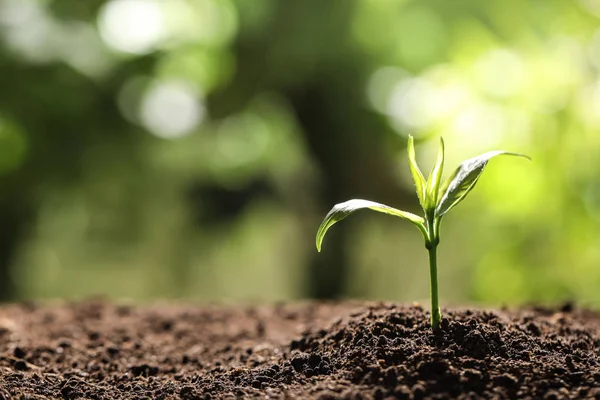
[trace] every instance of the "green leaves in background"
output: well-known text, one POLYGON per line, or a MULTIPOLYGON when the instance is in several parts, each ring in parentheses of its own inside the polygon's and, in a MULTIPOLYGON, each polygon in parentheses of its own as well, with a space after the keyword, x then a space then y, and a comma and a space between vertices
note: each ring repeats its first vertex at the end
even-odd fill
POLYGON ((473 158, 467 160, 463 162, 445 182, 441 191, 443 194, 437 205, 435 212, 436 219, 442 216, 463 200, 476 184, 489 160, 499 155, 509 155, 527 158, 531 161, 531 158, 525 155, 503 151, 490 151, 473 158))
POLYGON ((321 251, 321 246, 325 235, 329 228, 337 222, 342 220, 354 212, 365 208, 402 218, 408 220, 414 224, 425 234, 424 219, 414 214, 396 209, 383 204, 371 201, 359 199, 354 199, 335 205, 325 217, 318 229, 316 240, 316 245, 319 252, 321 251))

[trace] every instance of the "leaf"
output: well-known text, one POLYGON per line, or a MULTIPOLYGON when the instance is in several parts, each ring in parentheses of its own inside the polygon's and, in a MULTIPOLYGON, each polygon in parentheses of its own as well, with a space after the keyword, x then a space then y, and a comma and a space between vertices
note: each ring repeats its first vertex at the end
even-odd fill
POLYGON ((414 145, 414 138, 410 134, 407 147, 408 151, 409 165, 410 171, 414 181, 419 201, 421 205, 424 210, 426 209, 426 182, 417 164, 416 159, 414 145))
POLYGON ((440 137, 440 142, 438 154, 435 166, 433 168, 428 178, 426 191, 427 193, 426 197, 428 209, 434 209, 437 203, 440 183, 443 170, 444 158, 444 153, 445 151, 443 138, 440 137))
POLYGON ((440 217, 447 213, 452 208, 462 201, 473 188, 480 177, 485 167, 490 159, 499 155, 509 155, 527 158, 531 161, 531 158, 525 155, 503 151, 490 151, 473 158, 467 160, 463 162, 445 182, 440 193, 444 193, 437 205, 435 213, 435 217, 440 217))
POLYGON ((383 204, 361 199, 353 199, 336 205, 330 210, 319 227, 316 238, 316 245, 319 252, 321 251, 321 246, 325 235, 329 228, 337 222, 342 220, 354 212, 365 208, 402 218, 408 220, 417 226, 421 231, 426 233, 424 225, 424 219, 414 214, 396 209, 383 204))

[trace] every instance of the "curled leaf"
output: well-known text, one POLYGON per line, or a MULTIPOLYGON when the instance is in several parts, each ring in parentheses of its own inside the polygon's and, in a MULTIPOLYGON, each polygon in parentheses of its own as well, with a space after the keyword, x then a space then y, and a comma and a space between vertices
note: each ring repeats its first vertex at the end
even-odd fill
POLYGON ((444 193, 438 203, 435 212, 435 216, 439 218, 448 212, 452 208, 462 201, 473 188, 480 177, 485 167, 490 159, 499 155, 509 155, 527 158, 531 161, 531 158, 525 155, 503 151, 490 151, 473 158, 467 160, 463 162, 445 182, 440 193, 444 193))
POLYGON ((402 218, 408 220, 414 224, 420 229, 422 233, 426 235, 426 231, 424 225, 424 219, 414 214, 396 209, 387 205, 367 200, 358 199, 354 199, 335 205, 328 213, 319 227, 316 237, 316 248, 321 251, 322 242, 328 229, 337 222, 340 221, 356 211, 363 209, 368 209, 402 218))
POLYGON ((417 164, 414 146, 414 138, 409 134, 408 146, 407 146, 410 171, 414 181, 419 201, 421 205, 424 210, 426 209, 426 182, 417 164))

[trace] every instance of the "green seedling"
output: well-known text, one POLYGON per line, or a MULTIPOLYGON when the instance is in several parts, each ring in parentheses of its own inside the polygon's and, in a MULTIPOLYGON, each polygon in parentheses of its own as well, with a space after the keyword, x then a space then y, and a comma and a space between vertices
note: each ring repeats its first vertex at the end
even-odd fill
POLYGON ((438 329, 441 319, 438 297, 437 258, 437 247, 440 241, 440 227, 442 219, 446 213, 462 201, 474 187, 490 159, 500 155, 511 155, 531 159, 527 155, 502 151, 490 151, 465 161, 440 185, 444 162, 444 142, 441 137, 437 160, 426 181, 416 162, 413 137, 409 135, 408 148, 409 167, 415 184, 419 202, 424 212, 423 217, 379 203, 367 200, 357 199, 350 200, 336 205, 330 210, 319 227, 316 237, 316 246, 319 252, 326 233, 331 226, 358 210, 369 209, 408 220, 416 226, 423 236, 426 248, 429 254, 430 271, 431 325, 433 329, 438 329))

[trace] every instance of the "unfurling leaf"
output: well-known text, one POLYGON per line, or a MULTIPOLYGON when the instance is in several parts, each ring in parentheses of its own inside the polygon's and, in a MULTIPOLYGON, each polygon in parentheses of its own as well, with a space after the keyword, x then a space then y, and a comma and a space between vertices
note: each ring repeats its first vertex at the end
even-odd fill
POLYGON ((437 205, 434 215, 438 218, 444 215, 452 208, 462 201, 465 197, 473 188, 477 182, 489 160, 494 157, 500 155, 509 155, 523 157, 532 160, 528 156, 521 154, 502 151, 490 151, 473 158, 464 161, 446 181, 440 191, 442 196, 437 205))
POLYGON ((389 206, 371 201, 359 199, 354 199, 335 205, 325 217, 318 229, 316 240, 316 246, 319 252, 321 250, 321 246, 325 235, 329 228, 337 222, 345 218, 356 211, 367 208, 379 212, 402 218, 408 220, 414 224, 425 234, 424 219, 414 214, 396 209, 389 206))
POLYGON ((427 183, 426 194, 427 209, 434 209, 437 203, 440 183, 443 170, 444 158, 444 143, 443 138, 440 137, 440 142, 437 160, 435 165, 430 173, 427 183))
POLYGON ((407 145, 408 153, 409 165, 410 171, 414 181, 419 201, 421 205, 424 210, 426 209, 426 182, 417 164, 416 159, 414 145, 414 138, 409 134, 408 147, 407 145))

